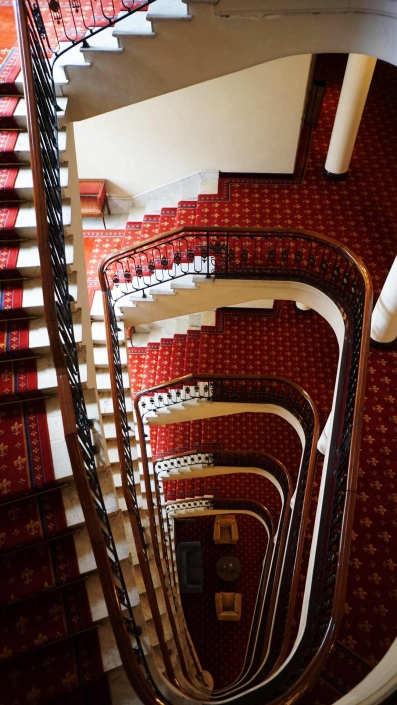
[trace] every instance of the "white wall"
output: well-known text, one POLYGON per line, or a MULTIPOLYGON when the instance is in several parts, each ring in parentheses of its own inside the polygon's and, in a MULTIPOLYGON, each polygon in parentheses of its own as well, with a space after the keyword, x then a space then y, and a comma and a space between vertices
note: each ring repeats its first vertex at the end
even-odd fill
POLYGON ((202 170, 289 173, 293 172, 311 55, 302 55, 280 59, 186 88, 79 122, 74 123, 79 178, 106 178, 108 194, 116 196, 136 196, 202 170))

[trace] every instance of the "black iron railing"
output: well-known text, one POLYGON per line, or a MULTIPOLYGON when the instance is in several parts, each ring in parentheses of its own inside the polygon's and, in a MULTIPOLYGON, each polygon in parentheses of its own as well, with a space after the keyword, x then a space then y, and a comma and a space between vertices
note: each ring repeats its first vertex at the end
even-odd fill
POLYGON ((144 11, 156 0, 102 0, 26 0, 29 15, 33 20, 43 48, 44 55, 51 58, 51 65, 60 56, 74 46, 81 44, 83 48, 89 48, 88 40, 92 37, 138 11, 144 11))
POLYGON ((172 282, 187 275, 222 278, 261 279, 303 282, 320 289, 347 307, 357 308, 358 300, 365 296, 365 279, 351 251, 328 238, 305 232, 278 229, 271 230, 231 228, 211 228, 189 227, 176 230, 165 236, 157 236, 110 257, 106 257, 101 268, 106 289, 112 289, 112 297, 115 302, 126 296, 140 294, 144 297, 150 289, 172 282))
POLYGON ((310 423, 313 424, 313 414, 311 405, 302 394, 302 389, 285 379, 268 376, 258 377, 254 376, 250 377, 219 375, 217 380, 215 375, 208 375, 202 373, 195 375, 187 375, 176 382, 167 383, 143 395, 139 393, 141 416, 145 417, 151 412, 155 413, 163 409, 171 408, 176 405, 194 401, 221 402, 245 402, 280 405, 292 413, 300 424, 306 429, 310 423))
MULTIPOLYGON (((260 628, 270 634, 269 616, 277 609, 278 631, 273 633, 272 652, 277 657, 288 635, 286 631, 287 617, 293 609, 297 586, 298 569, 306 526, 306 520, 311 494, 311 485, 314 472, 319 426, 317 410, 309 396, 297 385, 282 378, 263 376, 226 375, 197 373, 173 380, 135 394, 134 405, 138 427, 142 438, 143 418, 165 409, 169 409, 184 402, 220 402, 249 403, 265 405, 276 414, 278 406, 290 412, 301 427, 305 438, 305 442, 297 485, 295 502, 290 524, 289 536, 287 540, 285 519, 289 513, 289 507, 284 503, 282 515, 283 525, 278 534, 278 548, 286 542, 284 559, 280 553, 273 562, 266 588, 261 596, 262 602, 258 604, 255 619, 256 636, 260 628), (275 608, 275 594, 278 588, 279 599, 275 608)), ((160 526, 160 534, 163 526, 162 512, 159 502, 160 492, 156 481, 153 496, 149 474, 146 447, 141 445, 142 462, 146 491, 149 503, 160 511, 152 513, 153 524, 160 526)), ((257 454, 271 474, 276 473, 286 491, 290 492, 291 487, 279 464, 257 454)), ((166 553, 164 537, 159 541, 155 531, 158 552, 162 542, 166 553)), ((214 459, 224 455, 213 453, 214 459)), ((189 454, 186 459, 197 456, 189 454)), ((250 649, 254 643, 250 640, 250 649)))
POLYGON ((135 667, 125 662, 126 668, 137 691, 150 697, 150 702, 168 702, 161 696, 148 668, 140 636, 141 630, 136 624, 127 588, 100 485, 97 472, 90 422, 85 404, 74 333, 66 263, 58 145, 57 104, 49 54, 38 6, 18 0, 16 8, 18 33, 24 77, 28 128, 30 141, 35 205, 45 313, 53 359, 57 374, 62 415, 67 443, 77 488, 87 524, 111 620, 122 657, 127 654, 136 661, 135 667), (134 636, 134 645, 131 651, 131 636, 134 636))
MULTIPOLYGON (((349 547, 357 474, 372 299, 372 285, 366 268, 350 249, 325 236, 301 231, 190 227, 152 238, 103 260, 99 268, 101 287, 106 294, 108 307, 123 306, 122 299, 130 295, 135 303, 159 286, 171 287, 174 280, 187 276, 193 279, 204 277, 292 281, 319 289, 335 302, 343 317, 346 332, 334 411, 334 424, 325 478, 321 518, 316 542, 314 570, 308 583, 309 601, 305 616, 305 631, 287 665, 265 683, 266 673, 260 671, 249 694, 239 693, 239 702, 253 705, 258 702, 281 705, 287 696, 296 699, 314 682, 332 647, 342 616, 347 576, 349 547)), ((108 327, 108 340, 117 340, 108 327)), ((115 355, 113 348, 109 345, 109 358, 115 355)))

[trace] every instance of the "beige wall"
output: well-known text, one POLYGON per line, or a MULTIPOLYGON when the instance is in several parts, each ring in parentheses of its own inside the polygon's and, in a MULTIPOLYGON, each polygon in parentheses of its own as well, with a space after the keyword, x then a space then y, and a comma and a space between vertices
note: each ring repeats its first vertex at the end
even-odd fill
POLYGON ((293 171, 311 55, 303 55, 280 59, 155 98, 75 123, 75 133, 79 178, 107 178, 109 195, 136 196, 202 170, 289 173, 293 171))

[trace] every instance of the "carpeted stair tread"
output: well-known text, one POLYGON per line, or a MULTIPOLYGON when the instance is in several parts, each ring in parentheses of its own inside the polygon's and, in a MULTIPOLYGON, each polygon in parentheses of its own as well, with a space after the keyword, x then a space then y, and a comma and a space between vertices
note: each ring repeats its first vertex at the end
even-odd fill
POLYGON ((15 184, 19 171, 17 167, 6 167, 2 168, 0 163, 0 202, 6 202, 18 200, 20 199, 14 190, 15 184))
POLYGON ((195 225, 197 201, 179 201, 175 221, 175 227, 178 227, 191 225, 195 225))
POLYGON ((128 347, 128 364, 130 384, 132 393, 136 393, 142 389, 142 380, 145 364, 145 360, 147 351, 147 347, 130 346, 132 347, 128 347))
POLYGON ((176 227, 177 208, 162 208, 161 211, 159 225, 158 230, 158 234, 160 234, 168 232, 176 227))
POLYGON ((34 353, 29 348, 29 321, 26 319, 17 321, 0 322, 0 361, 11 360, 23 357, 33 357, 34 353))
POLYGON ((40 695, 42 702, 63 702, 62 698, 66 695, 67 701, 73 702, 73 691, 91 684, 101 679, 103 672, 98 635, 94 627, 87 631, 41 648, 32 653, 23 653, 8 661, 4 661, 0 666, 0 677, 4 685, 2 696, 4 705, 11 705, 16 702, 27 702, 37 700, 40 695))
POLYGON ((123 241, 121 249, 131 247, 136 243, 140 242, 141 238, 141 234, 142 222, 130 221, 126 223, 126 227, 124 231, 123 241))
MULTIPOLYGON (((14 496, 33 488, 42 488, 55 480, 46 413, 45 400, 36 400, 34 401, 18 402, 0 407, 0 429, 1 433, 0 452, 0 466, 1 470, 0 487, 0 499, 10 499, 14 496)), ((0 368, 6 368, 3 364, 0 368)))
POLYGON ((77 582, 68 586, 37 597, 30 602, 23 602, 3 609, 1 617, 2 627, 0 638, 0 653, 15 657, 22 652, 33 651, 43 646, 85 630, 91 626, 91 614, 86 589, 83 582, 77 582))
POLYGON ((122 249, 123 240, 124 234, 124 230, 84 230, 84 251, 87 274, 87 285, 89 296, 89 306, 91 310, 95 292, 100 289, 98 277, 98 264, 105 255, 109 255, 122 249))
POLYGON ((5 557, 0 557, 0 573, 2 577, 0 584, 0 605, 28 599, 40 594, 44 591, 65 585, 79 578, 79 570, 73 534, 69 534, 60 538, 9 554, 5 557))
POLYGON ((36 363, 35 359, 26 359, 24 360, 12 361, 10 360, 1 366, 0 375, 0 402, 8 402, 14 400, 21 399, 21 395, 31 396, 37 392, 37 380, 36 363))
POLYGON ((18 131, 4 131, 0 131, 0 168, 1 168, 7 165, 13 165, 19 163, 18 158, 14 151, 18 137, 18 131))
POLYGON ((141 231, 141 240, 145 240, 151 238, 158 234, 158 230, 160 221, 160 215, 145 214, 143 219, 141 231))
POLYGON ((3 243, 3 245, 0 239, 0 273, 16 270, 19 252, 19 241, 15 239, 15 242, 3 243))
POLYGON ((186 344, 184 366, 184 374, 189 374, 198 372, 199 357, 200 343, 200 335, 201 335, 199 330, 188 330, 186 336, 186 344))
POLYGON ((3 553, 14 551, 55 536, 67 529, 66 518, 63 505, 61 489, 34 497, 24 498, 0 507, 0 558, 3 553))
POLYGON ((170 370, 170 379, 175 379, 184 375, 185 358, 186 350, 186 335, 182 334, 175 334, 173 340, 172 353, 171 357, 170 370))
POLYGON ((143 369, 142 376, 141 388, 144 389, 152 387, 156 384, 156 378, 157 362, 160 349, 160 343, 152 342, 148 342, 143 369))
POLYGON ((0 232, 3 230, 12 230, 14 227, 17 219, 18 211, 19 210, 17 205, 7 205, 0 202, 0 232))
POLYGON ((159 353, 158 354, 156 367, 155 384, 159 384, 166 381, 170 379, 170 369, 172 356, 173 340, 172 338, 162 338, 160 341, 159 353))

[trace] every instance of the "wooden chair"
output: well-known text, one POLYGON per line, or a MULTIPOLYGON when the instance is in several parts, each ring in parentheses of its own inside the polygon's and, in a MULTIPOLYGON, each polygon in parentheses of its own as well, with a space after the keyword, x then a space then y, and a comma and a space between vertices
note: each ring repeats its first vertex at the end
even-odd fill
POLYGON ((100 180, 84 179, 79 181, 79 185, 81 209, 81 213, 83 217, 101 217, 103 221, 104 227, 106 230, 106 226, 104 214, 105 206, 108 214, 110 213, 107 200, 105 180, 100 180))

